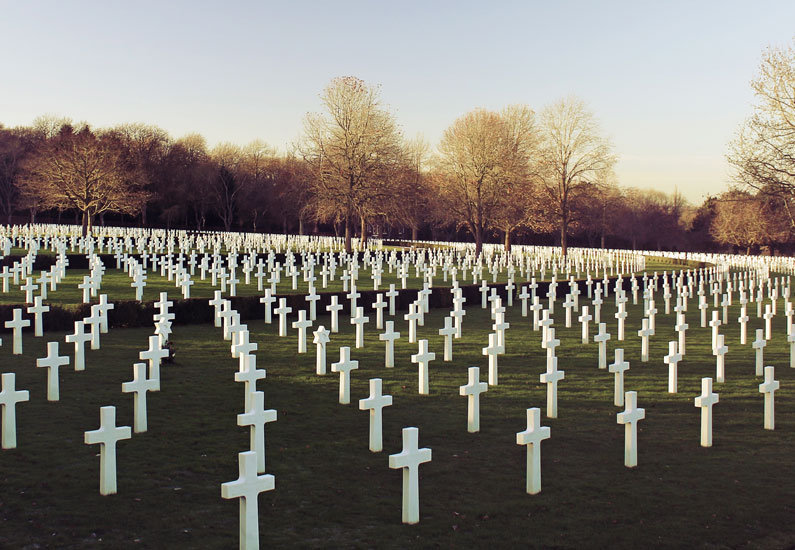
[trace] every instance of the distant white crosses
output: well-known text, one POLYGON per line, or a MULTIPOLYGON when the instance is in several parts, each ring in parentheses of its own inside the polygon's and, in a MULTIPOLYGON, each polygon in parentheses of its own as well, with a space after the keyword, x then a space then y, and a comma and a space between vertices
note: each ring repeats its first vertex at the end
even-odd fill
POLYGON ((432 451, 428 448, 418 449, 418 427, 407 427, 402 430, 403 449, 400 453, 389 456, 389 468, 394 469, 402 469, 403 482, 402 499, 402 522, 406 524, 415 524, 419 522, 419 465, 432 461, 432 451))
POLYGON ((763 336, 763 329, 756 329, 756 338, 751 347, 756 350, 755 357, 755 375, 760 377, 763 373, 764 348, 766 345, 766 341, 763 336))
POLYGON ((625 425, 625 445, 624 462, 626 467, 631 468, 637 466, 637 449, 638 445, 637 438, 637 422, 645 418, 645 409, 637 408, 637 392, 633 391, 627 391, 625 395, 626 408, 623 412, 617 413, 617 423, 625 425))
POLYGON ((615 406, 623 406, 625 394, 624 391, 624 373, 630 368, 630 364, 624 358, 624 350, 618 347, 615 351, 615 362, 609 366, 609 372, 614 373, 615 374, 614 387, 614 402, 615 406))
POLYGON ((780 388, 780 382, 774 379, 774 366, 766 366, 764 369, 764 382, 759 385, 759 392, 764 394, 764 429, 771 430, 775 429, 774 393, 780 388))
POLYGON ((370 393, 367 398, 359 400, 359 410, 370 410, 369 435, 369 450, 372 452, 379 452, 383 450, 382 433, 382 412, 383 408, 392 405, 392 395, 382 395, 382 380, 379 378, 374 378, 369 380, 370 393))
POLYGON ((547 357, 547 370, 540 375, 540 383, 547 383, 547 418, 557 418, 557 386, 559 381, 565 378, 565 372, 557 370, 557 365, 558 357, 547 357))
POLYGON ((279 298, 279 307, 274 311, 279 317, 279 337, 287 337, 287 315, 292 312, 292 308, 287 306, 286 302, 287 302, 286 298, 279 298))
POLYGON ((429 395, 429 365, 430 361, 435 360, 436 354, 428 351, 428 341, 424 339, 420 339, 418 344, 419 346, 418 353, 411 356, 411 361, 418 365, 419 394, 424 395, 429 395))
POLYGON ((312 333, 314 337, 313 342, 316 346, 316 375, 325 375, 327 362, 326 359, 326 344, 330 341, 329 332, 323 325, 320 325, 317 330, 312 333))
POLYGON ((606 355, 607 342, 611 337, 610 333, 606 333, 606 323, 599 322, 599 333, 593 336, 594 341, 598 343, 599 347, 599 357, 598 368, 603 369, 607 368, 606 355))
POLYGON ((298 333, 298 353, 307 353, 307 329, 312 326, 312 321, 308 319, 306 310, 299 310, 298 315, 298 320, 293 322, 292 323, 292 328, 297 329, 298 333))
POLYGON ((551 429, 548 427, 541 427, 540 424, 541 413, 539 408, 529 408, 527 411, 527 429, 516 434, 516 441, 518 445, 523 445, 527 447, 526 468, 526 490, 528 494, 538 494, 541 490, 541 478, 540 445, 543 440, 550 438, 551 429))
POLYGON ((712 378, 702 378, 702 393, 694 399, 695 407, 701 408, 701 430, 700 443, 702 447, 712 447, 712 408, 719 400, 718 394, 712 392, 712 378))
POLYGON ((364 347, 364 325, 369 322, 369 317, 363 315, 363 307, 356 307, 355 311, 356 315, 350 320, 351 324, 355 325, 355 347, 358 349, 364 347))
POLYGON ((37 367, 48 368, 47 377, 47 401, 59 401, 59 367, 68 365, 69 361, 68 356, 59 356, 59 342, 48 342, 47 348, 48 352, 47 357, 37 359, 37 367))
POLYGON ((443 361, 452 361, 452 340, 456 333, 456 329, 453 325, 453 317, 447 316, 444 320, 444 327, 438 331, 439 335, 444 337, 444 354, 443 361))
POLYGON ((277 411, 273 409, 265 410, 264 405, 264 393, 261 391, 253 391, 252 398, 248 400, 246 412, 242 414, 238 414, 237 421, 237 425, 243 427, 250 426, 250 450, 256 452, 257 456, 257 473, 265 473, 265 424, 276 421, 277 419, 277 411))
POLYGON ((350 348, 346 346, 340 348, 340 361, 331 365, 331 371, 340 374, 339 399, 339 404, 350 404, 350 383, 351 371, 358 369, 358 361, 350 359, 350 348))
POLYGON ((481 350, 484 356, 488 356, 488 363, 489 367, 488 380, 489 385, 498 385, 498 355, 504 352, 504 347, 499 346, 497 343, 497 334, 493 333, 488 335, 489 345, 481 350))
POLYGON ((0 420, 0 429, 2 429, 2 449, 11 449, 16 448, 17 444, 16 431, 16 407, 17 403, 29 401, 29 392, 26 390, 16 390, 15 385, 15 373, 2 373, 2 384, 0 394, 0 413, 2 417, 0 420))
POLYGON ((144 363, 136 363, 133 365, 134 373, 133 381, 122 383, 122 393, 134 393, 134 423, 133 428, 135 433, 142 433, 147 431, 147 404, 146 395, 147 391, 159 391, 160 387, 160 382, 159 378, 151 378, 147 377, 147 365, 144 363))
POLYGON ((678 385, 678 364, 682 359, 682 355, 677 352, 678 343, 675 341, 669 341, 669 354, 664 357, 664 363, 668 364, 669 366, 668 393, 677 393, 678 385))
POLYGON ((22 329, 31 325, 30 320, 22 318, 22 312, 21 308, 15 308, 13 311, 13 318, 10 320, 5 322, 4 326, 13 330, 12 341, 13 341, 12 354, 17 355, 21 355, 23 352, 22 339, 22 329))
POLYGON ((100 494, 104 496, 117 493, 116 443, 122 440, 130 439, 132 435, 130 426, 116 426, 116 408, 112 406, 105 406, 100 408, 100 426, 98 430, 84 432, 84 442, 89 445, 100 444, 100 494))
POLYGON ((400 337, 400 333, 393 330, 394 321, 386 321, 386 328, 385 332, 379 335, 379 339, 386 342, 385 347, 385 368, 394 368, 394 341, 400 337))
POLYGON ((459 387, 460 395, 468 397, 467 430, 470 433, 474 433, 479 432, 479 404, 480 394, 488 391, 488 383, 479 381, 479 367, 473 367, 468 368, 468 384, 459 387))
POLYGON ((235 481, 223 483, 221 487, 221 496, 225 499, 231 499, 236 498, 240 499, 239 509, 240 517, 239 533, 241 550, 255 550, 259 548, 259 528, 258 495, 263 492, 270 491, 275 488, 275 478, 272 474, 257 475, 257 453, 252 451, 239 453, 239 478, 235 481))

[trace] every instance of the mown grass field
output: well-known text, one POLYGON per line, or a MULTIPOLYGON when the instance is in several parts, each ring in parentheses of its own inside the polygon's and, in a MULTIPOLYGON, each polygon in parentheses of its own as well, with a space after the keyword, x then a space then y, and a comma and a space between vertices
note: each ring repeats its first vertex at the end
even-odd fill
MULTIPOLYGON (((395 369, 383 368, 384 348, 372 321, 366 328, 365 347, 350 353, 360 366, 352 375, 351 406, 337 404, 338 375, 315 376, 314 345, 306 355, 297 354, 296 331, 279 339, 276 326, 249 320, 259 365, 269 373, 259 388, 265 391, 266 407, 278 409, 278 421, 266 427, 267 470, 276 476, 276 490, 259 496, 262 548, 482 548, 527 547, 584 548, 789 548, 795 545, 795 481, 792 476, 795 447, 795 372, 790 367, 781 299, 773 339, 765 350, 765 364, 774 366, 782 388, 776 395, 776 431, 763 430, 763 402, 750 345, 740 346, 736 299, 726 329, 726 384, 714 384, 721 401, 714 408, 714 447, 706 449, 699 446, 700 412, 693 404, 703 377, 716 375, 708 328, 702 330, 693 299, 688 314, 687 353, 679 368, 679 394, 667 393, 667 366, 661 361, 674 337, 674 315, 659 314, 648 363, 640 363, 641 306, 630 306, 625 342, 617 343, 612 294, 601 314, 613 336, 608 348, 624 347, 632 368, 626 373, 626 390, 636 390, 648 418, 639 424, 639 466, 631 471, 623 466, 624 428, 616 423, 612 374, 597 368, 597 345, 580 343, 579 323, 566 330, 560 302, 555 311, 559 364, 566 376, 559 386, 559 419, 542 419, 552 436, 542 444, 542 493, 532 496, 525 494, 525 448, 515 444, 515 433, 524 430, 527 407, 545 408, 546 388, 537 379, 545 367, 545 353, 529 318, 521 318, 519 304, 508 310, 507 353, 500 357, 500 384, 481 396, 481 433, 466 433, 467 399, 458 395, 470 365, 481 366, 481 381, 486 378, 487 362, 480 349, 486 346, 492 320, 479 303, 468 303, 462 339, 455 341, 453 362, 442 362, 442 339, 437 332, 447 311, 432 310, 417 337, 427 338, 438 359, 430 364, 430 396, 418 396, 417 368, 408 359, 418 348, 407 342, 407 325, 400 315, 395 369), (401 428, 418 426, 420 446, 433 449, 433 461, 420 467, 420 524, 401 525, 401 472, 388 469, 388 455, 401 451, 401 428), (358 411, 357 400, 368 396, 368 379, 380 376, 395 405, 384 410, 384 452, 375 454, 368 451, 368 412, 358 411)), ((236 427, 236 414, 243 412, 243 387, 232 380, 237 366, 219 329, 207 325, 175 325, 172 340, 177 352, 176 365, 163 367, 160 393, 149 393, 149 431, 118 444, 118 495, 100 497, 98 447, 83 444, 83 432, 99 427, 99 406, 116 404, 119 424, 132 425, 132 394, 121 394, 121 383, 132 379, 132 368, 152 329, 115 329, 102 337, 102 350, 88 352, 86 372, 61 369, 61 402, 46 402, 46 371, 35 367, 35 358, 46 355, 46 340, 63 340, 63 332, 24 338, 25 356, 11 356, 10 334, 4 335, 0 355, 3 372, 17 372, 17 388, 30 390, 32 401, 18 405, 18 449, 0 451, 0 548, 235 548, 238 543, 238 503, 220 499, 220 483, 237 479, 237 453, 248 449, 248 428, 236 427)), ((329 364, 337 359, 339 345, 354 346, 353 332, 346 315, 328 347, 329 364)), ((750 306, 749 336, 764 325, 750 306)), ((327 315, 315 323, 330 326, 327 315)))

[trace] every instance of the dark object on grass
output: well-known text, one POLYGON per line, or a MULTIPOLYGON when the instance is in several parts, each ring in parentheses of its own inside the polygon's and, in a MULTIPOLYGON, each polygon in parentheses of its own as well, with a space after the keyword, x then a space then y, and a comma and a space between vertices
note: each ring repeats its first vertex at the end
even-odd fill
POLYGON ((169 364, 174 364, 176 355, 175 347, 171 341, 165 341, 164 349, 168 350, 169 354, 167 357, 163 358, 163 362, 169 364))

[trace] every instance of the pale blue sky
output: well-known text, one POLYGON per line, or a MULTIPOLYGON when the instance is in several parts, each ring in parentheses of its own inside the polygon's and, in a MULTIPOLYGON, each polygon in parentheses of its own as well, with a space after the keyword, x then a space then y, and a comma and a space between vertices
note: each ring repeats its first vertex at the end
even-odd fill
POLYGON ((724 159, 726 144, 750 110, 753 99, 749 85, 766 45, 790 45, 795 35, 795 1, 659 2, 456 2, 408 1, 258 2, 40 1, 0 0, 0 122, 8 126, 30 124, 37 115, 52 113, 102 126, 125 122, 156 123, 176 137, 192 131, 203 133, 211 144, 226 140, 242 144, 258 137, 281 149, 299 136, 304 112, 320 110, 318 94, 334 76, 353 75, 382 86, 382 96, 409 138, 419 133, 434 145, 454 119, 476 107, 499 109, 510 103, 525 103, 537 110, 559 97, 575 94, 584 99, 598 117, 620 156, 617 173, 621 185, 656 188, 670 193, 676 185, 693 203, 726 187, 730 174, 724 159))

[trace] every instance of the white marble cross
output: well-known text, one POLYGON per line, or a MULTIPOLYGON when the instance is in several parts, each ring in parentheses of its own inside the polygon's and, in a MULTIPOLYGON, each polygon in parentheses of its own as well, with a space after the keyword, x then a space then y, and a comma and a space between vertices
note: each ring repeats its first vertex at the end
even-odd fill
POLYGON ((403 469, 402 512, 402 522, 408 524, 415 524, 419 522, 419 465, 432 461, 432 450, 428 448, 418 449, 418 427, 409 427, 402 430, 403 448, 400 453, 389 456, 389 468, 394 469, 403 469))
POLYGON ((676 351, 678 346, 677 341, 669 341, 669 354, 664 357, 664 363, 669 364, 669 370, 668 393, 677 393, 678 383, 678 364, 682 359, 682 355, 676 351))
POLYGON ((385 368, 394 368, 394 341, 400 337, 400 333, 393 330, 394 321, 386 321, 386 328, 385 332, 379 335, 379 340, 386 342, 385 347, 385 368))
POLYGON ((633 391, 627 391, 625 395, 626 408, 623 412, 617 413, 617 423, 625 425, 625 457, 624 461, 626 467, 632 468, 637 466, 637 422, 645 418, 645 409, 637 407, 637 392, 633 391))
POLYGON ((649 337, 654 334, 654 330, 650 328, 650 323, 649 319, 645 318, 642 321, 642 328, 638 331, 638 335, 641 337, 641 362, 648 362, 649 348, 649 337))
POLYGON ((59 367, 64 366, 69 364, 69 357, 59 355, 59 341, 48 342, 47 348, 48 352, 46 358, 37 358, 37 367, 48 368, 47 377, 47 401, 59 401, 59 367))
POLYGON ((261 391, 254 391, 248 401, 247 405, 246 412, 237 416, 237 426, 250 426, 250 450, 256 452, 257 456, 257 473, 264 473, 266 468, 265 451, 265 424, 276 421, 277 419, 277 411, 273 409, 265 410, 264 405, 264 393, 261 391))
POLYGON ((547 383, 547 418, 557 418, 557 390, 558 382, 565 378, 565 372, 557 370, 558 357, 548 357, 547 358, 547 372, 540 374, 540 383, 547 383))
POLYGON ((617 324, 618 332, 617 338, 620 342, 624 340, 625 330, 625 322, 628 315, 625 308, 625 303, 621 302, 619 305, 617 313, 616 312, 615 317, 618 321, 618 326, 617 324))
POLYGON ((16 432, 16 407, 17 403, 29 401, 29 390, 16 390, 15 385, 15 372, 2 373, 2 384, 0 394, 0 412, 2 416, 0 423, 2 431, 2 449, 11 449, 16 448, 17 443, 16 432))
POLYGON ((350 360, 350 347, 345 346, 340 348, 340 361, 331 364, 331 371, 335 373, 340 373, 339 400, 340 404, 350 404, 350 385, 351 371, 358 369, 358 360, 350 360))
POLYGON ((607 342, 611 337, 610 333, 606 332, 606 323, 599 322, 599 332, 593 338, 595 342, 598 342, 599 348, 599 357, 598 368, 603 369, 607 368, 606 357, 607 342))
POLYGON ((756 340, 752 344, 752 348, 756 350, 755 359, 755 375, 760 377, 763 373, 764 347, 766 347, 766 341, 763 336, 763 329, 756 329, 756 340))
POLYGON ((589 343, 589 323, 593 318, 589 313, 588 306, 583 306, 581 314, 578 319, 582 326, 582 338, 581 343, 585 344, 589 343))
POLYGON ((775 430, 775 425, 774 393, 780 388, 780 382, 774 379, 774 366, 766 366, 764 369, 764 383, 759 385, 759 392, 764 394, 764 428, 768 430, 775 430))
POLYGON ((239 508, 240 522, 239 533, 241 550, 257 550, 259 546, 259 526, 258 497, 260 493, 273 490, 275 486, 275 478, 272 474, 257 475, 257 453, 252 451, 239 453, 239 478, 235 481, 223 483, 221 487, 221 496, 225 499, 240 498, 240 504, 239 508))
POLYGON ((765 339, 770 340, 772 336, 772 320, 774 316, 771 304, 765 304, 765 312, 763 316, 765 323, 765 339))
POLYGON ((286 303, 287 302, 286 298, 279 298, 279 307, 273 311, 279 316, 279 337, 287 337, 287 315, 292 312, 292 308, 287 306, 286 303))
POLYGON ((404 314, 404 320, 408 321, 409 325, 409 332, 408 343, 416 343, 416 330, 418 321, 421 315, 421 313, 417 311, 418 307, 417 303, 413 303, 409 305, 409 313, 404 314))
POLYGON ((543 440, 550 438, 551 432, 550 427, 540 427, 541 414, 539 408, 529 408, 527 411, 527 429, 516 434, 516 441, 518 445, 523 445, 527 447, 526 468, 526 492, 529 494, 536 494, 540 492, 541 488, 541 478, 540 445, 543 440))
POLYGON ((419 394, 424 395, 429 395, 429 365, 430 361, 435 360, 436 354, 428 351, 428 340, 424 339, 420 339, 418 344, 419 346, 418 353, 411 356, 412 363, 418 364, 419 394))
POLYGON ((317 330, 313 332, 314 337, 313 342, 316 346, 316 375, 326 375, 326 344, 330 342, 329 331, 322 325, 320 325, 317 330))
POLYGON ((139 352, 139 359, 148 361, 149 365, 149 378, 158 381, 158 389, 153 391, 159 391, 160 369, 161 361, 170 355, 169 349, 162 347, 160 339, 157 335, 149 336, 149 347, 147 350, 139 352))
POLYGON ((27 312, 34 315, 34 336, 39 337, 43 336, 43 313, 50 311, 50 306, 42 304, 42 296, 34 296, 33 305, 27 308, 27 312))
POLYGON ((85 370, 85 343, 91 340, 91 335, 85 332, 85 323, 82 321, 75 321, 74 324, 75 329, 73 334, 69 334, 65 336, 65 343, 74 343, 74 367, 75 371, 81 371, 85 370))
POLYGON ((459 387, 460 396, 468 396, 467 432, 472 433, 479 432, 479 404, 480 394, 488 391, 488 383, 479 381, 479 367, 473 367, 468 368, 468 384, 459 387))
MULTIPOLYGON (((264 292, 264 296, 259 299, 260 303, 264 303, 264 322, 267 324, 271 324, 272 320, 272 305, 278 300, 274 297, 272 295, 271 289, 266 289, 264 292)), ((219 294, 218 298, 220 299, 220 291, 215 291, 219 294)))
POLYGON ((615 374, 614 387, 614 402, 615 406, 624 406, 624 374, 630 367, 629 362, 624 360, 624 350, 618 347, 615 351, 615 362, 609 366, 609 372, 614 373, 615 374))
POLYGON ((456 329, 453 325, 453 317, 447 316, 444 320, 444 327, 438 331, 439 335, 444 337, 444 362, 452 361, 452 340, 456 333, 456 329))
POLYGON ((246 410, 250 407, 254 392, 256 392, 257 381, 266 378, 267 373, 265 369, 261 369, 257 368, 256 359, 255 355, 245 353, 241 355, 242 362, 240 368, 234 375, 235 382, 243 382, 245 395, 244 410, 246 410))
POLYGON ((369 380, 370 392, 368 398, 359 400, 359 410, 370 410, 369 435, 369 450, 372 452, 379 452, 383 450, 382 435, 382 411, 384 407, 392 405, 392 395, 382 395, 382 380, 379 378, 374 378, 369 380))
POLYGON ((100 410, 100 426, 98 430, 84 432, 84 442, 89 445, 100 444, 100 494, 104 496, 117 493, 116 444, 120 441, 132 438, 130 426, 116 426, 116 408, 112 406, 102 406, 100 410))
POLYGON ((386 301, 384 301, 382 292, 376 295, 376 301, 372 303, 372 307, 376 312, 376 330, 383 330, 384 316, 384 310, 388 305, 386 301))
POLYGON ((13 340, 12 351, 12 355, 20 355, 23 353, 22 338, 22 329, 31 325, 30 320, 22 318, 22 312, 21 308, 13 308, 13 316, 12 320, 6 321, 4 327, 13 329, 12 342, 13 340))
POLYGON ((700 443, 702 447, 712 447, 712 408, 714 404, 718 403, 719 399, 718 393, 712 393, 712 379, 705 376, 702 380, 702 392, 700 396, 696 397, 694 401, 695 407, 701 408, 701 428, 700 443))
POLYGON ((498 355, 504 352, 504 349, 497 345, 497 335, 491 332, 488 337, 489 341, 489 345, 482 349, 482 355, 488 356, 489 369, 488 380, 489 385, 498 385, 498 355))
POLYGON ((708 323, 712 330, 712 349, 714 350, 717 345, 717 336, 719 328, 722 324, 719 316, 720 315, 718 311, 712 311, 712 320, 708 323))
POLYGON ((331 324, 330 329, 332 333, 339 333, 339 312, 343 309, 342 305, 338 303, 338 298, 336 295, 332 295, 330 299, 330 304, 326 306, 326 310, 330 312, 330 316, 331 324))
POLYGON ((146 395, 147 391, 160 391, 160 382, 159 378, 147 378, 147 367, 146 363, 136 363, 133 365, 134 373, 133 381, 122 383, 122 393, 134 393, 134 421, 133 428, 135 433, 147 432, 147 402, 146 395))
POLYGON ((313 323, 309 318, 308 320, 306 310, 299 310, 298 315, 298 320, 291 323, 293 328, 298 330, 298 353, 302 354, 307 352, 307 329, 311 327, 313 323))
POLYGON ((358 349, 364 347, 364 325, 369 322, 369 317, 363 315, 363 307, 356 307, 355 311, 356 315, 350 319, 351 324, 355 325, 355 347, 358 349))
POLYGON ((717 340, 717 347, 712 351, 716 357, 716 380, 719 384, 725 382, 725 356, 728 351, 728 347, 724 345, 724 335, 719 333, 717 340))

